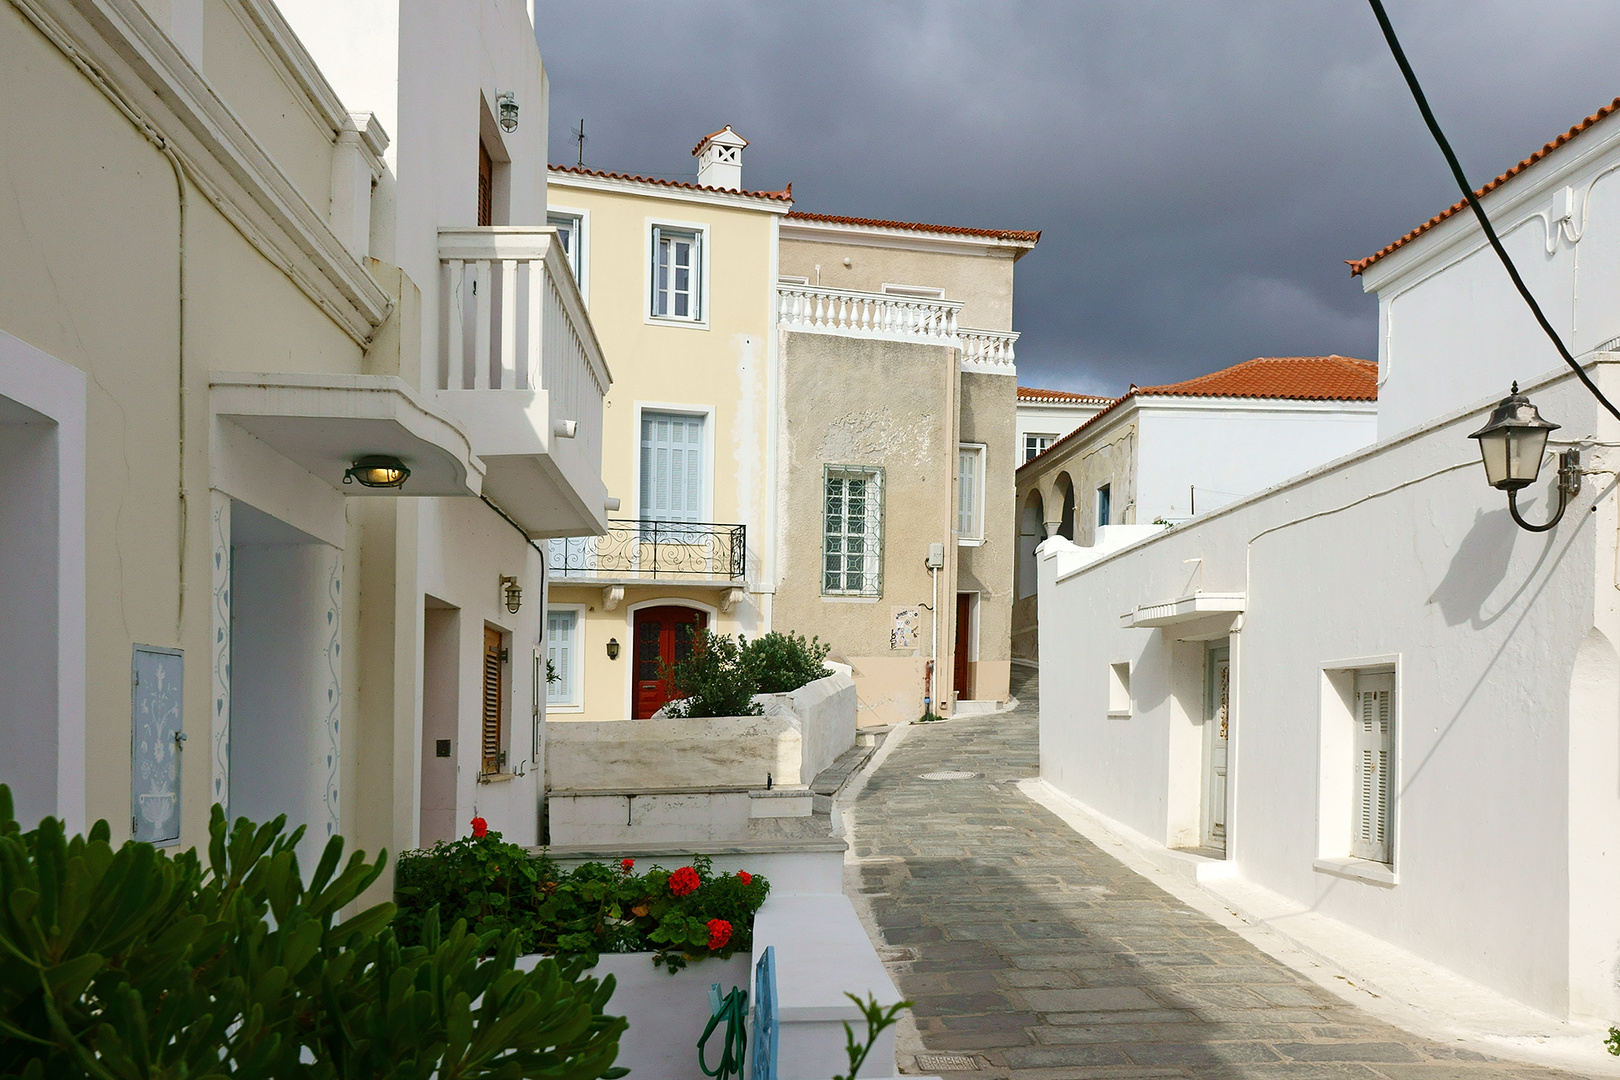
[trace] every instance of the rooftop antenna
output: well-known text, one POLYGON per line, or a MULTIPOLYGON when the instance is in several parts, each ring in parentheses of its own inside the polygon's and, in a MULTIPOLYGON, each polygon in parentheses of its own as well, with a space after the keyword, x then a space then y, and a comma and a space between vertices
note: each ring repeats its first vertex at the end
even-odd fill
POLYGON ((585 121, 582 117, 578 126, 572 129, 572 134, 578 144, 578 154, 577 165, 583 167, 583 148, 586 142, 585 127, 585 121))

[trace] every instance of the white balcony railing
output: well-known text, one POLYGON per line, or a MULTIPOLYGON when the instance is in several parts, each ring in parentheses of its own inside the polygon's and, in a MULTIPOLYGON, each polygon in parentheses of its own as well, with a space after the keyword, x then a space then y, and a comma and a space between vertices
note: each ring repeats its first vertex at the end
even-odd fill
POLYGON ((1013 372, 1015 332, 965 328, 957 325, 961 302, 793 285, 778 285, 778 322, 784 329, 888 339, 955 346, 962 350, 964 362, 981 370, 1013 372))
POLYGON ((957 301, 934 300, 804 286, 778 286, 778 321, 787 328, 835 333, 850 332, 863 335, 918 339, 943 344, 950 343, 957 331, 957 314, 962 305, 957 301))
POLYGON ((600 462, 602 438, 602 402, 611 380, 566 258, 551 227, 536 226, 440 228, 441 309, 439 390, 546 390, 552 423, 575 422, 575 443, 587 462, 600 462))

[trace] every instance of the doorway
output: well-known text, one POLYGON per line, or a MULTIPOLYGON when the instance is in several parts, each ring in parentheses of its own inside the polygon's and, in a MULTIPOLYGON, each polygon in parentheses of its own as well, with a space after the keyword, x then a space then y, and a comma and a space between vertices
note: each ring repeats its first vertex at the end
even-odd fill
POLYGON ((1228 786, 1228 762, 1230 727, 1230 649, 1226 643, 1206 647, 1204 729, 1204 773, 1203 846, 1225 851, 1227 844, 1228 786))
POLYGON ((958 593, 956 607, 953 688, 957 700, 968 700, 972 698, 972 621, 975 593, 958 593))
POLYGON ((419 846, 428 847, 440 840, 456 839, 457 751, 460 659, 460 610, 433 597, 424 596, 423 627, 424 631, 422 673, 423 708, 419 829, 419 846))
POLYGON ((634 613, 635 677, 632 714, 634 719, 647 719, 672 699, 673 691, 664 675, 666 669, 689 656, 700 631, 707 627, 707 613, 695 609, 673 605, 644 608, 634 613))

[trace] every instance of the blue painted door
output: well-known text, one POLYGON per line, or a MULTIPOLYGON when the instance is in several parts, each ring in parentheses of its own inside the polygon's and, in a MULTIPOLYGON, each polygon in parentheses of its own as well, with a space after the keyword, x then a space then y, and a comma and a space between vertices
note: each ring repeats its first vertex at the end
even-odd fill
POLYGON ((164 845, 178 843, 180 830, 181 754, 184 738, 182 726, 183 674, 183 655, 180 651, 146 646, 135 646, 132 667, 132 835, 135 840, 164 845))

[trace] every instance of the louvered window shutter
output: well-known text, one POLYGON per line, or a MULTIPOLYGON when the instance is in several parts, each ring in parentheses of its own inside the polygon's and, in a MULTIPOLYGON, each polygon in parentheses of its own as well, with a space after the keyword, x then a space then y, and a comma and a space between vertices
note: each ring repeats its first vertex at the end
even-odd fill
POLYGON ((1355 857, 1386 863, 1390 861, 1391 794, 1394 781, 1391 771, 1393 761, 1394 673, 1357 674, 1355 684, 1354 792, 1355 802, 1353 818, 1355 828, 1350 853, 1355 857))
POLYGON ((481 735, 482 769, 483 773, 496 773, 501 771, 503 707, 503 688, 501 674, 501 646, 502 636, 499 631, 486 629, 483 663, 481 735))

